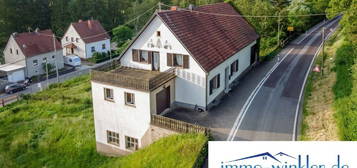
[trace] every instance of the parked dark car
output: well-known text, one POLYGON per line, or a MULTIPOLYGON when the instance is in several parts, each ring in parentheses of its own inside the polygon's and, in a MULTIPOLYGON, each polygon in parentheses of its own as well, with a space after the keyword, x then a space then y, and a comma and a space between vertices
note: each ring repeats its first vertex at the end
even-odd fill
POLYGON ((26 89, 28 87, 24 84, 14 83, 15 84, 10 84, 5 87, 5 92, 8 94, 10 94, 21 91, 26 89))

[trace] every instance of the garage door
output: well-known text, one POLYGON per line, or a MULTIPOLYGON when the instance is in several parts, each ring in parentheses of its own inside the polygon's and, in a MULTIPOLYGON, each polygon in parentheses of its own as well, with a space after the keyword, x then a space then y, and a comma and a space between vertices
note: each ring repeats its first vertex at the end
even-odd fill
POLYGON ((16 70, 18 71, 14 71, 8 74, 8 81, 11 82, 16 82, 21 81, 25 79, 24 72, 24 70, 16 70))

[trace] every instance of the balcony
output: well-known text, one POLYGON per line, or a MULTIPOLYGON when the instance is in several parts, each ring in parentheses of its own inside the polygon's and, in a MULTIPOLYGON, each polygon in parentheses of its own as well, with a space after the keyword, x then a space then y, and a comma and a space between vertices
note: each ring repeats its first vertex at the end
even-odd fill
POLYGON ((154 90, 176 77, 175 73, 175 69, 170 69, 164 72, 152 71, 133 68, 120 66, 117 68, 112 69, 112 67, 103 67, 92 70, 91 75, 91 80, 95 82, 111 85, 124 88, 132 89, 136 90, 149 92, 154 90))

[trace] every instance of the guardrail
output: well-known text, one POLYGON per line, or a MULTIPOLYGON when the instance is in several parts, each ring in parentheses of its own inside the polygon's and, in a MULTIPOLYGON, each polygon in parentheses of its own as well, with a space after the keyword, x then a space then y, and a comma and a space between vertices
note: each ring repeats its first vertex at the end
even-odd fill
POLYGON ((16 95, 15 96, 11 96, 6 98, 0 99, 0 103, 1 107, 3 107, 7 105, 8 104, 10 104, 19 100, 20 98, 20 96, 16 95))
POLYGON ((152 125, 168 129, 182 133, 202 133, 206 135, 210 134, 209 133, 209 129, 205 127, 193 124, 188 123, 186 122, 173 119, 158 115, 151 115, 151 123, 152 125))

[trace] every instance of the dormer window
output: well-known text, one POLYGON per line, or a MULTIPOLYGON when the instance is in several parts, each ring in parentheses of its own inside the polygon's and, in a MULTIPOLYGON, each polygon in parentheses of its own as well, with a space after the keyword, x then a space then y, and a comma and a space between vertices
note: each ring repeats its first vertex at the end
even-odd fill
POLYGON ((156 32, 157 37, 161 37, 161 32, 159 31, 156 32))

